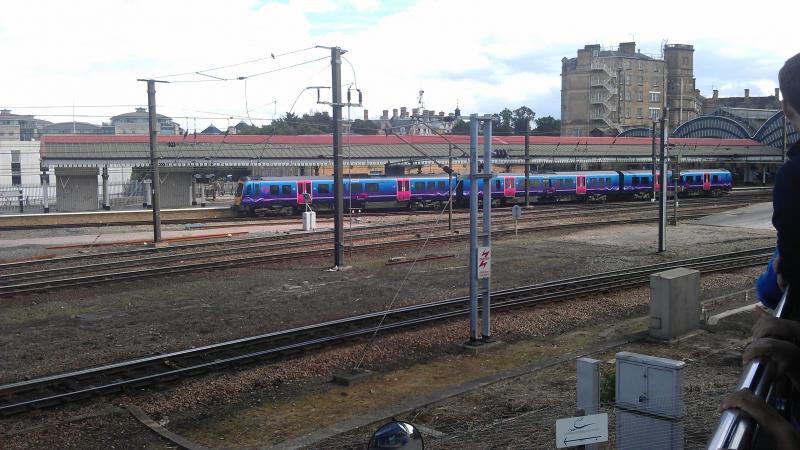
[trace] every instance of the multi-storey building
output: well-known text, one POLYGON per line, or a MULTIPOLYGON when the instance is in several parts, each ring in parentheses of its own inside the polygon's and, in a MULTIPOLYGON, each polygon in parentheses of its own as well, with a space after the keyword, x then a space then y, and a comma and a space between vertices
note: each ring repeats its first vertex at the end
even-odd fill
MULTIPOLYGON (((149 134, 149 114, 146 108, 136 108, 134 112, 126 113, 111 117, 110 126, 114 127, 114 134, 149 134)), ((157 114, 157 125, 158 133, 164 135, 174 135, 182 133, 181 127, 170 118, 161 114, 157 114)))
POLYGON ((38 138, 40 129, 52 123, 50 122, 34 118, 33 116, 25 115, 12 114, 9 109, 0 109, 0 140, 5 141, 29 141, 38 138))
POLYGON ((577 58, 562 58, 562 76, 561 134, 567 136, 588 136, 615 135, 630 128, 651 127, 652 122, 661 119, 662 108, 672 102, 685 110, 675 114, 675 121, 682 117, 684 121, 697 115, 698 106, 694 89, 692 45, 673 45, 664 47, 664 57, 656 57, 644 54, 637 50, 635 42, 620 43, 618 48, 604 49, 597 45, 588 45, 577 51, 577 58), (670 69, 669 61, 675 62, 670 69))

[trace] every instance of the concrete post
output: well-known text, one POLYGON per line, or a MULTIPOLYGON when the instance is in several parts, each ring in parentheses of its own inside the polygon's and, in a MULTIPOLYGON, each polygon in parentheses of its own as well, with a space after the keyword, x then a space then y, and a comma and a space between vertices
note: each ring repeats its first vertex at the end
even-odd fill
POLYGON ((205 183, 199 183, 200 195, 200 206, 205 208, 206 204, 206 196, 205 187, 206 187, 205 183))
POLYGON ((41 181, 43 196, 43 207, 44 213, 49 213, 49 175, 46 167, 42 168, 41 181))
POLYGON ((152 203, 152 180, 146 178, 143 182, 144 199, 143 204, 143 208, 150 208, 152 203))
POLYGON ((194 174, 191 178, 191 205, 196 207, 197 203, 197 188, 196 177, 194 174))
POLYGON ((109 176, 108 171, 108 167, 104 166, 102 170, 102 199, 103 209, 107 211, 111 209, 110 206, 109 193, 108 182, 109 176))

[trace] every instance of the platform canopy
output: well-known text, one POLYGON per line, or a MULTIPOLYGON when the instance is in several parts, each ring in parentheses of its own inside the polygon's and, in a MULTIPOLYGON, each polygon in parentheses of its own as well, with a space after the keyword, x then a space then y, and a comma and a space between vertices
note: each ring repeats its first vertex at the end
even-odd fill
MULTIPOLYGON (((185 136, 159 136, 157 150, 161 166, 171 167, 228 166, 332 166, 332 135, 289 136, 219 135, 185 136)), ((342 154, 347 163, 354 165, 396 164, 404 165, 446 164, 450 148, 456 164, 468 163, 469 137, 461 135, 433 136, 382 136, 344 135, 342 141, 342 154)), ((137 167, 150 165, 149 137, 136 135, 54 135, 42 137, 40 151, 43 165, 69 167, 95 167, 106 166, 137 167)), ((530 162, 534 164, 557 163, 647 163, 651 161, 651 138, 631 137, 552 137, 536 136, 530 138, 530 162)), ((748 139, 672 138, 670 142, 686 162, 779 162, 783 159, 779 149, 748 139)), ((524 136, 493 137, 494 164, 524 164, 524 136)))

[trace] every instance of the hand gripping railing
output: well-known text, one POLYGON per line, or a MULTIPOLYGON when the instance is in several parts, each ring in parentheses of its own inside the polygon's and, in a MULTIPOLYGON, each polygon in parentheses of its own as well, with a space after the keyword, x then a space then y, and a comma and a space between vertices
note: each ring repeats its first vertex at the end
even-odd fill
MULTIPOLYGON (((756 428, 756 424, 753 420, 736 410, 725 410, 708 445, 706 450, 732 449, 744 450, 748 448, 752 442, 756 428)), ((757 359, 747 364, 736 390, 748 389, 763 400, 775 394, 770 395, 776 374, 776 369, 774 363, 757 359)), ((788 302, 789 294, 788 287, 775 310, 775 317, 786 318, 790 310, 788 302)))

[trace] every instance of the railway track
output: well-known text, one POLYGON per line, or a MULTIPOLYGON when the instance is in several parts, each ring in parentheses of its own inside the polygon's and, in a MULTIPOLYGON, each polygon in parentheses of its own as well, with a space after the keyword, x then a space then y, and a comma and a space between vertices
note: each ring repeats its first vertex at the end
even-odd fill
MULTIPOLYGON (((94 396, 202 374, 211 371, 264 360, 274 361, 324 346, 333 345, 375 333, 377 325, 381 323, 380 331, 400 330, 448 320, 466 315, 469 311, 469 298, 462 297, 337 320, 154 356, 147 356, 121 362, 7 384, 0 386, 0 414, 12 414, 94 396)), ((527 307, 545 303, 583 297, 599 292, 645 284, 652 273, 678 267, 692 268, 704 272, 723 271, 764 264, 772 254, 772 248, 768 247, 655 264, 492 292, 492 310, 527 307)))
MULTIPOLYGON (((50 261, 35 261, 0 265, 0 296, 9 296, 54 289, 211 270, 248 265, 254 263, 273 263, 301 258, 328 256, 333 250, 328 231, 323 238, 314 233, 275 236, 270 238, 240 238, 226 242, 218 248, 208 244, 194 243, 172 247, 172 252, 151 252, 157 248, 58 258, 50 261), (31 264, 42 266, 32 268, 31 264), (91 262, 81 262, 89 258, 91 262)), ((466 218, 453 222, 461 228, 459 233, 450 233, 445 229, 431 230, 429 223, 412 226, 405 225, 402 230, 397 230, 397 223, 354 229, 350 236, 348 249, 355 252, 385 248, 417 245, 424 241, 454 241, 468 238, 466 218)), ((593 220, 567 223, 546 224, 547 220, 586 216, 586 211, 559 212, 554 216, 539 213, 529 221, 523 221, 517 232, 526 232, 650 222, 658 219, 652 214, 650 205, 646 205, 635 211, 624 209, 625 214, 644 212, 644 217, 598 220, 598 212, 591 213, 593 220)), ((514 221, 510 217, 494 220, 493 234, 497 236, 513 232, 514 221)), ((709 213, 709 206, 691 208, 684 207, 680 217, 684 219, 699 217, 709 213)), ((618 210, 603 210, 604 215, 620 214, 618 210)), ((715 208, 728 208, 729 204, 715 206, 715 208)))

